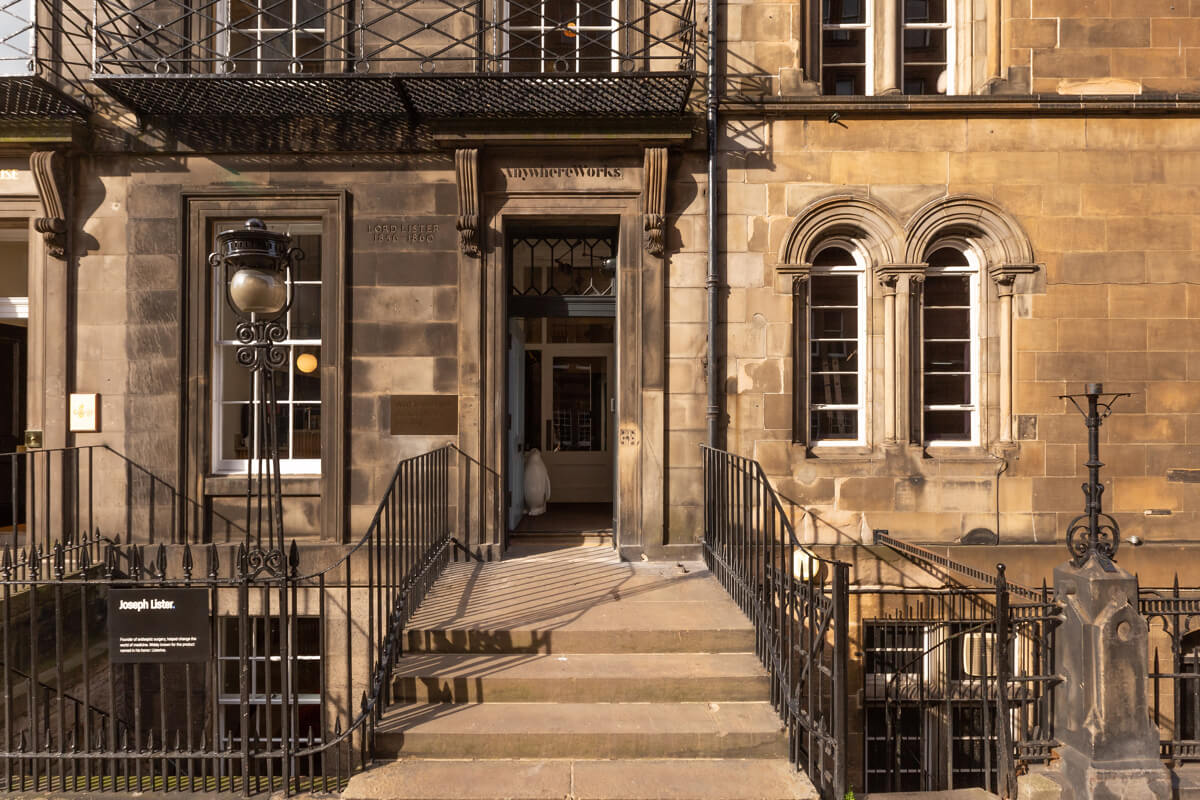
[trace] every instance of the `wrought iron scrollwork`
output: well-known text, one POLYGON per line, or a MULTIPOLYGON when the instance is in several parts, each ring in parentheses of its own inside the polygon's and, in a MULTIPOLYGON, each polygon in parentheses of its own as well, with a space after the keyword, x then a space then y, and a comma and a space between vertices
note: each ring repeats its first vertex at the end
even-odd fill
POLYGON ((1089 457, 1085 465, 1089 471, 1089 480, 1081 486, 1085 497, 1085 512, 1074 518, 1068 526, 1066 542, 1075 568, 1081 568, 1094 557, 1105 571, 1115 571, 1114 562, 1120 539, 1119 525, 1115 519, 1102 511, 1103 486, 1100 481, 1099 470, 1104 465, 1099 458, 1099 430, 1104 419, 1111 415, 1114 402, 1130 393, 1104 393, 1102 383, 1086 385, 1086 391, 1079 395, 1061 395, 1059 399, 1067 399, 1084 415, 1088 429, 1089 457), (1082 407, 1077 398, 1086 398, 1087 410, 1082 407))

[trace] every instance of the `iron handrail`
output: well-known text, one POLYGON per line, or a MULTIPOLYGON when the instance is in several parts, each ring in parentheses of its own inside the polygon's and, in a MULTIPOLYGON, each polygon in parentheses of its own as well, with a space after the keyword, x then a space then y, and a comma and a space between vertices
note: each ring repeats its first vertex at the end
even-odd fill
MULTIPOLYGON (((876 543, 882 544, 902 554, 929 562, 964 575, 993 587, 998 585, 996 577, 980 569, 965 565, 926 549, 892 537, 887 530, 876 529, 872 531, 876 543)), ((1045 599, 1045 588, 1041 593, 1006 580, 1007 590, 1033 600, 1045 599)))
POLYGON ((755 651, 771 678, 772 701, 788 732, 790 761, 804 768, 825 800, 840 800, 846 793, 848 732, 847 721, 848 593, 850 564, 816 555, 798 542, 788 515, 759 462, 701 444, 704 492, 704 556, 707 565, 755 626, 755 651))

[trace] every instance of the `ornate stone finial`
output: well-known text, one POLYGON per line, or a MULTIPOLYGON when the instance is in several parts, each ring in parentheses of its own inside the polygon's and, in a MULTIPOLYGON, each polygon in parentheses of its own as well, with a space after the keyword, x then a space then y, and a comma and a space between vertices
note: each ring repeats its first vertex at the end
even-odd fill
POLYGON ((643 177, 645 248, 651 255, 662 257, 665 251, 664 237, 666 218, 666 190, 668 159, 667 148, 645 148, 643 177))
POLYGON ((35 230, 42 234, 51 256, 61 259, 66 258, 67 229, 64 198, 66 192, 66 176, 63 164, 64 156, 58 151, 36 151, 31 156, 30 163, 45 216, 34 219, 35 230))
POLYGON ((460 246, 464 254, 478 258, 481 252, 479 185, 479 150, 475 148, 463 148, 455 151, 455 166, 458 191, 458 215, 456 227, 460 235, 460 246))

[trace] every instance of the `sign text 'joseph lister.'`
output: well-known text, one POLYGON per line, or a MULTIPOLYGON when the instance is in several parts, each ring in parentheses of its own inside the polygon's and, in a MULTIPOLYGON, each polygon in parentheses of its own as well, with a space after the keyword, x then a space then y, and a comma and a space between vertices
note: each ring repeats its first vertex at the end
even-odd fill
POLYGON ((107 598, 110 663, 191 663, 209 660, 211 652, 210 617, 207 590, 195 588, 147 588, 143 589, 111 589, 107 598))

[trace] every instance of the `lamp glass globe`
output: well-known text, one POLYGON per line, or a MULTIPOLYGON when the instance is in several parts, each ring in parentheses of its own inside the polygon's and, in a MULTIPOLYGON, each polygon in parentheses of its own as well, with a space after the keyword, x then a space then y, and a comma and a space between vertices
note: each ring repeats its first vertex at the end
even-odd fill
POLYGON ((282 310, 287 301, 287 287, 282 275, 276 272, 255 268, 243 268, 236 272, 230 282, 229 294, 234 306, 243 313, 274 314, 282 310))

